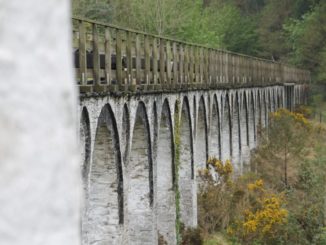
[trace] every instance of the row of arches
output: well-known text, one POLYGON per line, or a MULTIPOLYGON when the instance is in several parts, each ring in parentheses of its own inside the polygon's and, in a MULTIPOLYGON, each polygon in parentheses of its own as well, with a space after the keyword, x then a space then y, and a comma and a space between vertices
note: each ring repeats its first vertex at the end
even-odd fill
POLYGON ((268 113, 284 105, 286 95, 282 86, 275 87, 203 92, 190 92, 182 94, 148 95, 140 98, 120 99, 111 98, 83 99, 81 105, 80 136, 84 193, 84 203, 81 228, 83 244, 156 244, 159 239, 163 239, 170 244, 176 244, 176 215, 179 207, 181 221, 187 226, 197 226, 196 176, 198 169, 205 168, 208 156, 215 156, 222 159, 232 159, 239 174, 244 168, 243 164, 249 159, 250 149, 254 148, 257 142, 257 128, 268 124, 268 113), (180 155, 175 155, 175 147, 179 147, 180 155), (180 206, 175 205, 178 197, 180 206), (176 166, 176 158, 178 158, 178 170, 176 166), (175 192, 178 185, 178 194, 175 192))

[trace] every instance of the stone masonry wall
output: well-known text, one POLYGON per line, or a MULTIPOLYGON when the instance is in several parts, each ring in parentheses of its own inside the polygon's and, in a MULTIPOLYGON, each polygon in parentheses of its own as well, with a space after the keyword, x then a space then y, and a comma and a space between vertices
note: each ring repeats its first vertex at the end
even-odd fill
POLYGON ((158 239, 162 239, 172 245, 176 244, 176 197, 174 181, 178 182, 180 197, 178 201, 180 206, 180 221, 189 227, 195 227, 197 223, 197 193, 196 174, 200 168, 205 167, 206 156, 206 148, 211 155, 233 160, 237 174, 243 172, 250 157, 250 150, 256 147, 258 128, 268 124, 268 114, 286 103, 303 103, 305 96, 305 85, 296 85, 289 101, 284 86, 277 86, 228 90, 196 91, 180 93, 152 94, 127 97, 99 96, 85 96, 81 98, 79 112, 85 116, 87 111, 88 119, 80 123, 83 128, 82 147, 89 147, 85 143, 85 135, 89 135, 91 140, 90 150, 85 149, 81 151, 87 161, 83 161, 83 169, 90 169, 89 174, 84 176, 84 183, 88 183, 87 194, 90 203, 84 207, 83 228, 83 244, 101 245, 106 244, 157 244, 158 239), (174 172, 175 160, 175 120, 180 120, 180 158, 178 176, 174 172), (103 108, 107 108, 108 120, 102 120, 103 108), (176 104, 179 106, 179 114, 175 115, 176 104), (87 127, 84 122, 90 122, 87 127))

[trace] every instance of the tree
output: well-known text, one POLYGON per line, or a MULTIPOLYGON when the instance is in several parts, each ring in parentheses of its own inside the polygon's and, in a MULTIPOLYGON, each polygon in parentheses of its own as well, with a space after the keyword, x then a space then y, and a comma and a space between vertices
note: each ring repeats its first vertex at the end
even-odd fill
POLYGON ((277 189, 281 190, 291 188, 297 179, 297 174, 296 170, 298 165, 306 153, 305 148, 307 144, 307 136, 309 132, 310 126, 306 118, 302 114, 289 111, 285 109, 279 109, 279 110, 271 114, 270 124, 267 132, 262 140, 262 143, 258 150, 259 154, 256 154, 253 160, 254 162, 258 163, 258 172, 263 174, 262 177, 269 183, 273 183, 277 189))
POLYGON ((326 10, 326 2, 320 4, 315 7, 309 12, 304 15, 301 19, 290 19, 284 26, 285 33, 288 41, 287 41, 291 49, 289 56, 289 61, 294 64, 305 68, 310 70, 314 72, 314 78, 322 82, 326 78, 325 75, 326 71, 325 62, 326 38, 326 18, 325 14, 326 10))

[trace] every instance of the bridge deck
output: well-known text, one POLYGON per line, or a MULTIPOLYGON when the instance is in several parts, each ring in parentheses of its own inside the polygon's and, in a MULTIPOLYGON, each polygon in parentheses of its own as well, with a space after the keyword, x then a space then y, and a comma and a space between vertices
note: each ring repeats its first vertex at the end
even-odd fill
POLYGON ((74 62, 77 82, 81 92, 145 92, 176 91, 181 90, 206 89, 222 87, 264 86, 268 85, 288 82, 305 83, 310 81, 310 72, 273 61, 245 55, 183 42, 123 28, 80 18, 73 17, 73 36, 74 62))

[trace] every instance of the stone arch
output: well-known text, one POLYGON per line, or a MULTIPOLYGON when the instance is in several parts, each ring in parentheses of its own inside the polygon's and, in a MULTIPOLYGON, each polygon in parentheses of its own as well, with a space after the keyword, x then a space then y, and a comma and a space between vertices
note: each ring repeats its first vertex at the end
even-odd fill
POLYGON ((180 156, 178 166, 179 164, 178 177, 178 182, 180 197, 180 214, 181 222, 187 227, 191 227, 196 225, 196 219, 197 215, 195 207, 196 193, 194 190, 194 167, 193 163, 192 132, 192 127, 189 102, 187 97, 184 97, 182 105, 180 121, 179 130, 180 137, 180 141, 175 143, 179 145, 179 152, 180 156))
POLYGON ((220 121, 220 106, 217 100, 217 97, 215 93, 214 95, 212 105, 212 112, 210 130, 210 139, 211 143, 210 152, 210 156, 213 156, 218 158, 219 160, 221 157, 221 140, 220 121))
POLYGON ((147 112, 144 102, 139 102, 136 113, 133 130, 131 147, 128 165, 126 167, 126 171, 128 175, 128 179, 129 183, 127 193, 128 202, 129 238, 130 243, 149 245, 153 244, 154 238, 153 213, 152 207, 153 201, 153 181, 152 158, 150 132, 147 112))
POLYGON ((198 115, 197 122, 196 127, 197 125, 196 132, 196 152, 195 150, 196 156, 195 160, 196 170, 196 174, 200 168, 201 169, 206 168, 207 163, 207 129, 206 110, 204 98, 205 97, 201 96, 198 106, 198 115))
POLYGON ((235 92, 231 97, 232 105, 231 109, 232 113, 231 115, 232 119, 232 124, 231 122, 232 128, 232 134, 231 132, 232 138, 231 136, 232 144, 232 160, 235 167, 235 171, 239 173, 241 173, 242 169, 240 165, 241 151, 241 141, 240 126, 240 122, 239 109, 240 111, 239 104, 239 97, 238 92, 235 92))
POLYGON ((87 245, 88 241, 87 230, 88 219, 87 221, 88 199, 88 193, 90 164, 91 150, 91 139, 90 124, 88 111, 86 107, 83 107, 80 120, 80 132, 79 134, 81 155, 82 163, 81 167, 82 173, 83 191, 83 195, 84 205, 82 209, 81 231, 82 237, 82 243, 87 245))
POLYGON ((88 219, 88 235, 90 244, 117 244, 122 241, 120 235, 121 229, 120 225, 123 224, 123 179, 121 163, 121 157, 119 145, 119 139, 116 122, 113 112, 109 104, 103 107, 98 120, 94 146, 93 160, 90 172, 90 185, 88 219))
POLYGON ((231 124, 231 117, 230 106, 229 93, 227 92, 226 94, 222 95, 222 108, 221 129, 222 134, 221 147, 222 151, 221 152, 221 157, 223 161, 224 161, 231 158, 232 150, 232 145, 231 124))
POLYGON ((174 186, 174 151, 173 142, 172 125, 171 114, 169 104, 167 100, 165 100, 162 107, 161 117, 159 125, 158 141, 157 146, 157 201, 158 199, 157 206, 157 222, 158 234, 169 244, 176 244, 176 231, 175 227, 176 213, 175 199, 174 186))

